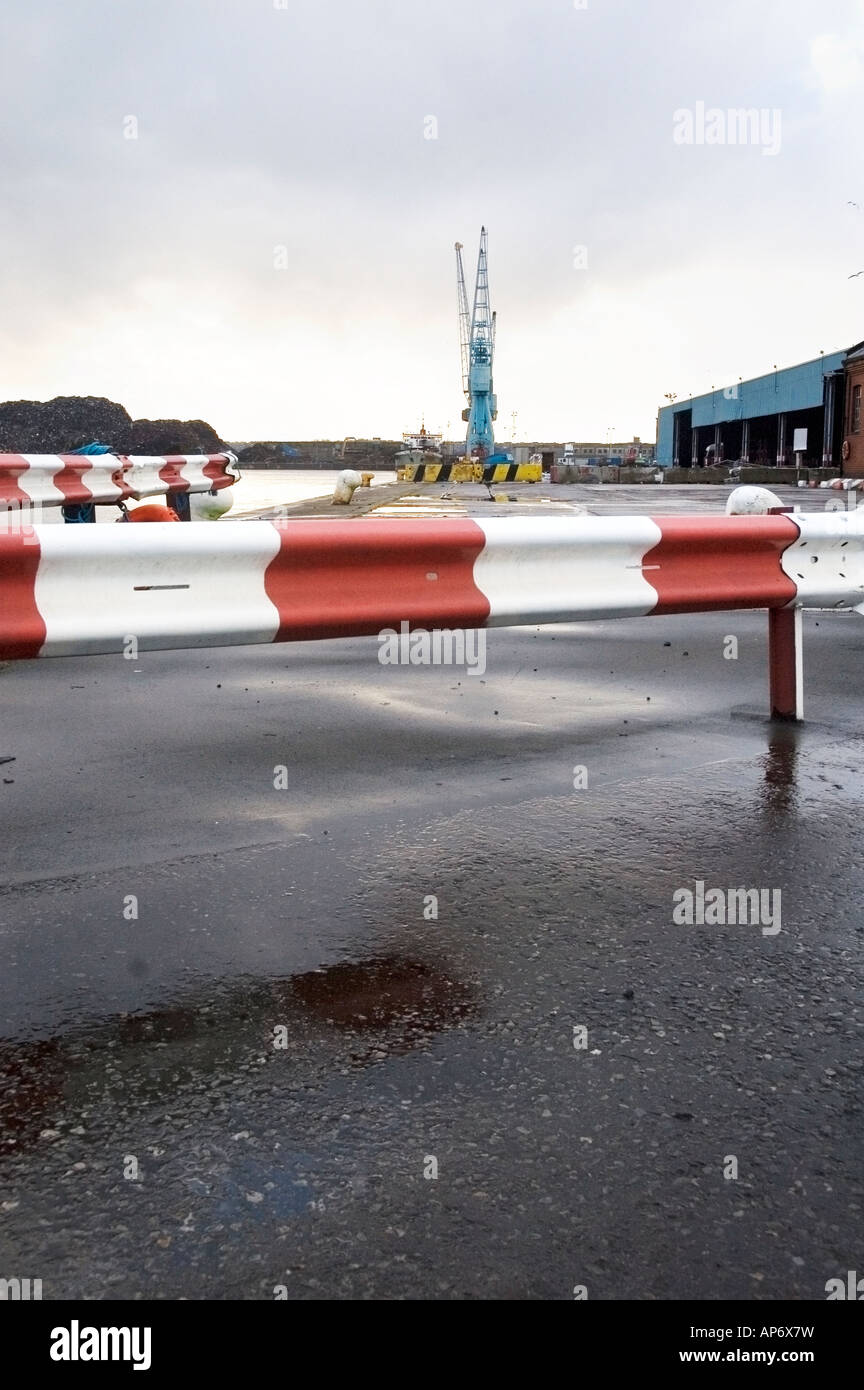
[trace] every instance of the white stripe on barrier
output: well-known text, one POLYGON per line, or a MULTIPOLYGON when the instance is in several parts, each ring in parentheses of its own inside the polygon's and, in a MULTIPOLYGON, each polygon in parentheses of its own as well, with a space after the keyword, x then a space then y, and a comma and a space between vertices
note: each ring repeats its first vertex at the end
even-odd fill
POLYGON ((272 642, 279 627, 279 613, 265 593, 264 573, 281 546, 277 530, 268 523, 225 522, 219 525, 218 546, 214 546, 214 528, 206 524, 78 527, 38 527, 41 556, 35 581, 35 601, 47 629, 42 655, 117 653, 126 636, 135 637, 142 650, 272 642), (86 559, 82 561, 82 530, 86 541, 86 559), (165 531, 170 530, 170 546, 166 544, 165 531))
POLYGON ((20 455, 30 465, 26 471, 17 478, 17 486, 33 501, 37 499, 50 505, 60 505, 64 499, 62 491, 53 484, 53 479, 57 472, 64 467, 61 458, 51 455, 46 456, 20 455))
POLYGON ((792 605, 807 608, 839 608, 864 610, 864 515, 859 512, 832 512, 794 513, 791 518, 799 529, 799 538, 784 551, 781 560, 782 569, 797 587, 797 596, 792 605))
POLYGON ((474 580, 491 603, 490 626, 598 619, 648 615, 658 603, 658 594, 641 572, 644 554, 661 541, 661 530, 650 517, 555 517, 474 519, 487 538, 485 547, 475 562, 474 580))
POLYGON ((165 457, 135 456, 129 460, 130 466, 124 471, 124 482, 131 497, 136 500, 157 496, 164 496, 167 491, 167 484, 159 475, 159 470, 165 466, 165 457))

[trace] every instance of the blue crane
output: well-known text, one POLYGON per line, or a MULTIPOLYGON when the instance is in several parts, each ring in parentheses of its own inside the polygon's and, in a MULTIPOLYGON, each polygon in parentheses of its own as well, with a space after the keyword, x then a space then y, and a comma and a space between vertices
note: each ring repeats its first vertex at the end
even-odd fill
POLYGON ((489 459, 494 449, 493 423, 497 416, 497 404, 493 389, 492 373, 495 341, 495 314, 490 312, 487 257, 487 232, 482 227, 472 313, 469 315, 462 256, 463 244, 456 241, 457 283, 463 387, 468 403, 461 416, 468 424, 466 446, 468 456, 483 460, 489 459))

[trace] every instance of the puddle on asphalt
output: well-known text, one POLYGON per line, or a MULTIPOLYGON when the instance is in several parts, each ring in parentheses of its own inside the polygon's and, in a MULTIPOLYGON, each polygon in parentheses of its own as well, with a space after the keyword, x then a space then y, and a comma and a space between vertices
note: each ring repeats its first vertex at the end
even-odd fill
POLYGON ((76 1033, 29 1042, 0 1039, 0 1157, 33 1149, 61 1138, 67 1112, 76 1116, 91 1103, 103 1101, 105 1089, 119 1084, 126 1098, 133 1093, 137 1104, 161 1104, 170 1081, 170 1089, 210 1076, 212 1083, 253 1066, 265 1047, 270 1054, 288 1053, 296 1070, 306 1050, 329 1047, 343 1063, 355 1068, 411 1051, 431 1036, 446 1031, 477 1013, 477 988, 431 960, 392 954, 364 960, 349 960, 281 979, 241 980, 213 995, 135 1013, 111 1015, 76 1033))

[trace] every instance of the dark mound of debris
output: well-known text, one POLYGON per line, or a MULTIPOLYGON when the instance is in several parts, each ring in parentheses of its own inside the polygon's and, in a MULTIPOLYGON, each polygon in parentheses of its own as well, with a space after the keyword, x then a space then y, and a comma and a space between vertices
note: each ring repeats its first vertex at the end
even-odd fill
POLYGON ((145 420, 134 420, 114 443, 116 451, 125 454, 150 455, 187 454, 210 454, 223 452, 226 446, 209 424, 200 420, 185 421, 173 420, 145 420))
POLYGON ((209 424, 200 420, 132 420, 124 407, 105 398, 93 397, 57 397, 49 401, 16 401, 0 404, 0 453, 68 453, 93 441, 108 444, 114 453, 151 455, 216 453, 224 451, 225 445, 209 424))
POLYGON ((14 401, 0 404, 0 452, 64 454, 95 440, 114 446, 118 437, 128 432, 132 424, 129 414, 121 405, 101 397, 61 397, 46 402, 32 401, 14 401))
POLYGON ((239 451, 238 460, 242 463, 257 463, 277 465, 285 460, 281 445, 277 443, 258 442, 239 451))

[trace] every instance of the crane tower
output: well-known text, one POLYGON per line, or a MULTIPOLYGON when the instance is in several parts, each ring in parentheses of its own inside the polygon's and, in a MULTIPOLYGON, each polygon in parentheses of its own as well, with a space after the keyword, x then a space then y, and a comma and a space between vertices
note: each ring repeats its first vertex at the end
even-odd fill
POLYGON ((486 228, 482 227, 472 311, 469 315, 462 256, 463 243, 456 242, 457 286, 463 387, 468 403, 461 416, 467 423, 466 453, 482 461, 490 457, 494 448, 493 422, 497 417, 497 406, 492 377, 495 340, 495 314, 490 311, 489 299, 486 228))

